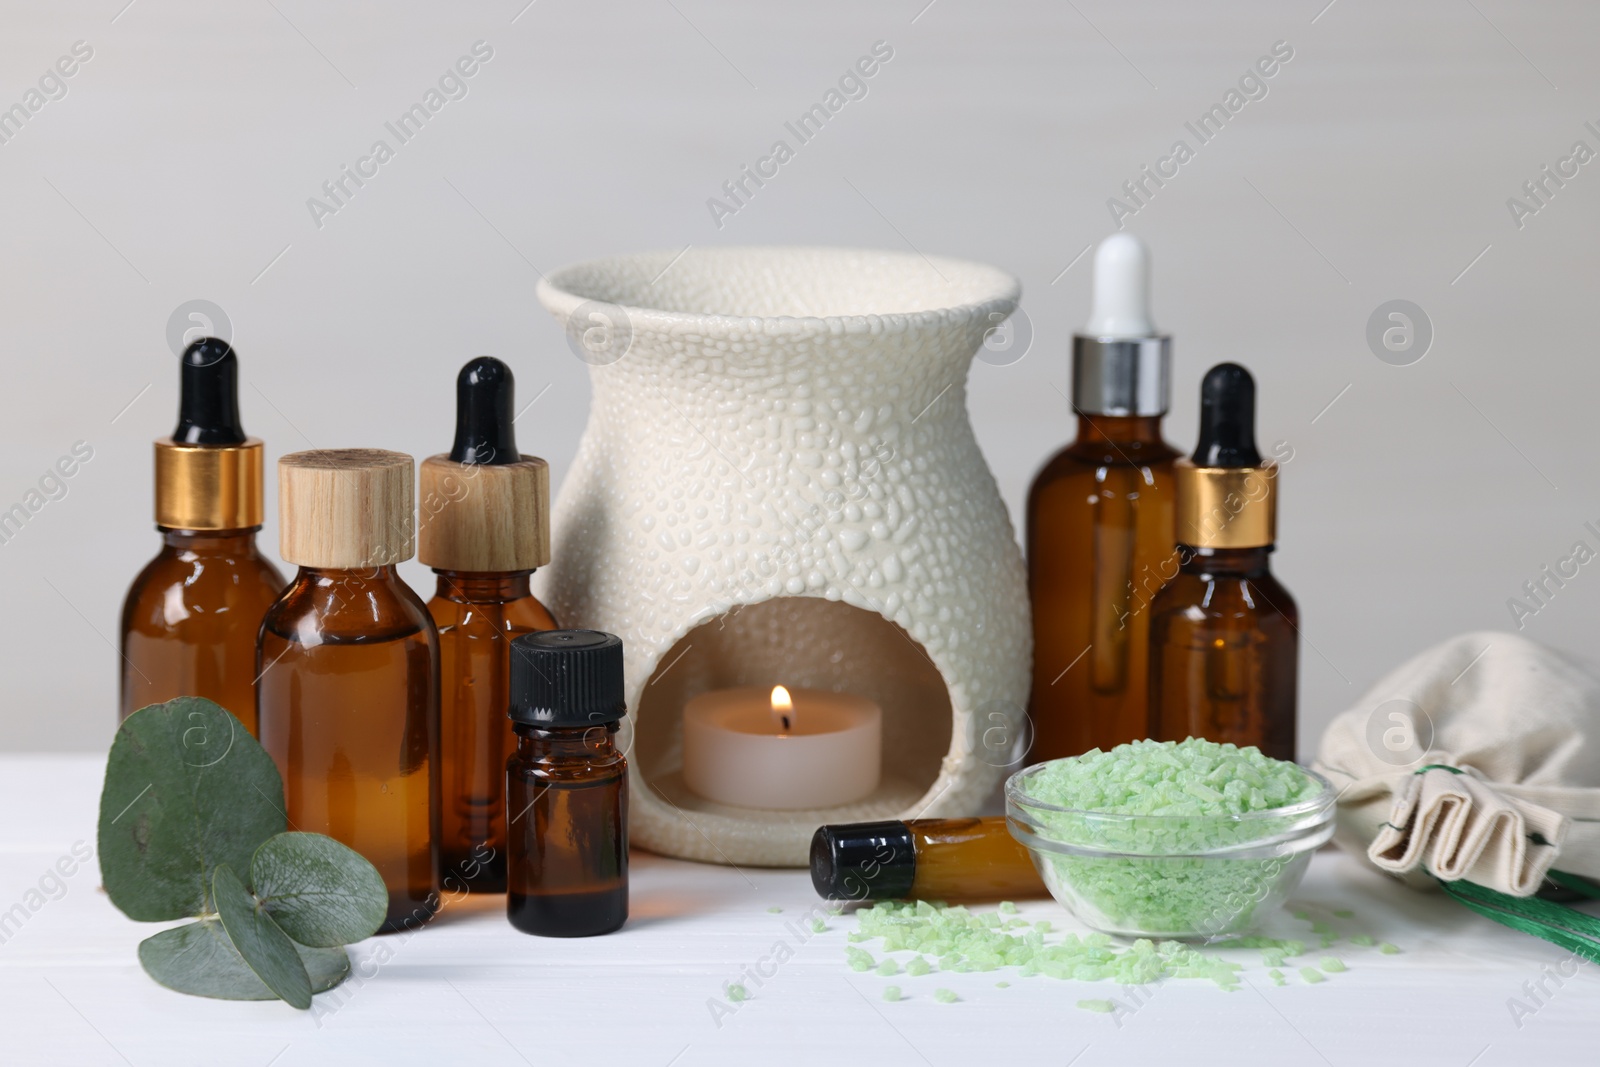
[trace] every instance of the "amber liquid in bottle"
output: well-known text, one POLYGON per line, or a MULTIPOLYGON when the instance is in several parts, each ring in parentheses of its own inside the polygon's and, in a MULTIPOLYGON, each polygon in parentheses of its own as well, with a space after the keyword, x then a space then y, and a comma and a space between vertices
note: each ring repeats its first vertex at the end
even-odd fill
POLYGON ((1161 438, 1161 416, 1093 416, 1080 413, 1077 439, 1045 464, 1030 489, 1027 517, 1027 553, 1035 644, 1030 716, 1034 732, 1030 763, 1068 756, 1148 737, 1150 727, 1147 679, 1150 604, 1174 566, 1174 461, 1179 454, 1161 438))
POLYGON ((546 936, 587 936, 608 933, 622 926, 628 915, 626 759, 615 746, 616 722, 605 726, 544 728, 516 723, 517 748, 507 767, 508 866, 509 870, 508 919, 519 931, 546 936))
POLYGON ((1179 548, 1183 560, 1178 576, 1163 589, 1156 602, 1151 620, 1153 736, 1159 740, 1182 740, 1190 735, 1215 742, 1257 746, 1266 756, 1293 762, 1296 752, 1297 608, 1290 594, 1268 570, 1270 547, 1198 549, 1179 548))
POLYGON ((916 867, 909 899, 937 901, 966 900, 980 901, 1044 896, 1047 891, 1026 849, 1009 833, 1004 816, 980 818, 910 820, 905 823, 912 835, 916 867))
POLYGON ((438 763, 429 756, 438 749, 438 638, 426 607, 390 565, 356 571, 301 567, 295 580, 263 618, 259 643, 260 740, 282 773, 290 829, 327 834, 361 853, 380 871, 390 893, 384 933, 425 923, 437 909, 437 844, 439 840, 438 763))
POLYGON ((520 634, 557 628, 554 618, 529 591, 530 571, 516 574, 480 574, 439 570, 436 592, 428 607, 438 629, 441 674, 440 741, 441 814, 440 865, 446 887, 462 886, 471 892, 506 892, 505 782, 507 757, 517 746, 507 708, 509 701, 510 642, 520 634))
POLYGON ((262 617, 286 584, 278 570, 256 550, 257 526, 236 530, 192 531, 161 528, 163 547, 134 580, 122 608, 119 719, 145 706, 183 696, 200 696, 214 701, 238 718, 253 735, 258 735, 254 679, 257 631, 262 617))

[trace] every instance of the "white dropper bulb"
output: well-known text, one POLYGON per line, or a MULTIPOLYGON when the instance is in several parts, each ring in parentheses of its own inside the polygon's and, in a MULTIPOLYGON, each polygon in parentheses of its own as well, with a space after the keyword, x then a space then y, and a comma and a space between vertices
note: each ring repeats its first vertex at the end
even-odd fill
POLYGON ((1120 232, 1105 238, 1096 249, 1094 265, 1092 314, 1082 333, 1091 337, 1114 339, 1130 339, 1154 336, 1156 332, 1150 313, 1150 258, 1147 246, 1132 233, 1120 232))

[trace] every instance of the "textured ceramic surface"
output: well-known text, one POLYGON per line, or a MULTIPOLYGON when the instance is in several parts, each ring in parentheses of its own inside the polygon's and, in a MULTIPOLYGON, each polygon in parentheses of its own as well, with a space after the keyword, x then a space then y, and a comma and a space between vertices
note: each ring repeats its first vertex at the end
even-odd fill
POLYGON ((1022 560, 1006 512, 967 422, 964 380, 986 332, 1011 313, 1020 290, 1014 277, 982 264, 908 254, 820 248, 746 248, 621 256, 570 266, 539 283, 538 298, 566 327, 577 353, 592 364, 593 397, 589 423, 555 506, 554 560, 545 580, 548 601, 564 624, 609 630, 624 638, 627 659, 633 840, 655 851, 714 863, 803 865, 812 832, 821 821, 968 814, 993 790, 1012 752, 1027 695, 1031 642, 1022 560), (707 688, 777 683, 864 693, 884 706, 884 781, 876 794, 847 808, 808 812, 761 812, 715 806, 682 788, 680 711, 686 698, 707 688))

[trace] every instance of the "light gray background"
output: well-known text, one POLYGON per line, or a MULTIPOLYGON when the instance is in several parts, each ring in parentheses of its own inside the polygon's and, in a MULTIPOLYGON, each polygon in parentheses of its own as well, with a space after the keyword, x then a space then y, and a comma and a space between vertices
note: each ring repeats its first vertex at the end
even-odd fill
MULTIPOLYGON (((1511 626, 1506 600, 1599 524, 1592 299, 1600 162, 1588 165, 1519 230, 1505 201, 1581 138, 1600 151, 1600 72, 1592 57, 1600 11, 1589 5, 1470 0, 1194 4, 904 2, 753 5, 684 0, 325 4, 299 0, 76 0, 47 6, 7 0, 0 16, 0 106, 10 106, 78 39, 95 55, 0 153, 1 509, 16 501, 79 439, 95 456, 1 552, 1 748, 102 749, 113 731, 117 612, 129 580, 152 553, 150 441, 173 426, 177 373, 163 334, 181 302, 204 297, 226 308, 243 362, 245 424, 275 456, 308 447, 379 446, 423 456, 449 447, 455 369, 481 352, 512 362, 523 402, 546 390, 517 426, 522 449, 549 458, 558 487, 586 417, 587 373, 532 295, 538 273, 594 254, 724 243, 838 243, 948 254, 993 262, 1021 276, 1035 340, 1020 363, 973 368, 971 419, 1015 521, 1036 467, 1071 436, 1065 353, 1088 308, 1089 245, 1113 230, 1106 200, 1159 155, 1279 39, 1295 52, 1270 85, 1127 224, 1154 247, 1157 321, 1177 338, 1172 442, 1192 445, 1196 381, 1213 361, 1241 359, 1258 374, 1263 441, 1288 441, 1277 568, 1303 609, 1302 755, 1309 755, 1322 726, 1398 660, 1457 630, 1511 626), (495 49, 464 98, 450 103, 319 231, 305 204, 479 39, 495 49), (705 202, 881 39, 894 59, 720 231, 705 202), (1364 340, 1369 314, 1396 297, 1420 304, 1437 332, 1430 352, 1410 367, 1381 363, 1364 340)), ((1600 563, 1589 565, 1528 622, 1524 633, 1586 656, 1600 631, 1600 563)), ((426 592, 431 575, 412 563, 406 576, 426 592)), ((272 494, 263 542, 276 549, 272 494)))

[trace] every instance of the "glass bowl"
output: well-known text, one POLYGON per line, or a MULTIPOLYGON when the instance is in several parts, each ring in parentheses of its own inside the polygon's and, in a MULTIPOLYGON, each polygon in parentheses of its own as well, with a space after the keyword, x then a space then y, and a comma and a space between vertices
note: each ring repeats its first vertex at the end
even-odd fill
POLYGON ((1027 849, 1052 896, 1088 926, 1106 933, 1152 938, 1213 939, 1246 932, 1283 903, 1300 883, 1313 851, 1332 837, 1335 793, 1325 778, 1300 768, 1321 787, 1313 797, 1282 807, 1235 815, 1124 815, 1064 808, 1030 798, 1027 787, 1031 779, 1050 765, 1044 762, 1011 775, 1005 787, 1008 829, 1027 849))

